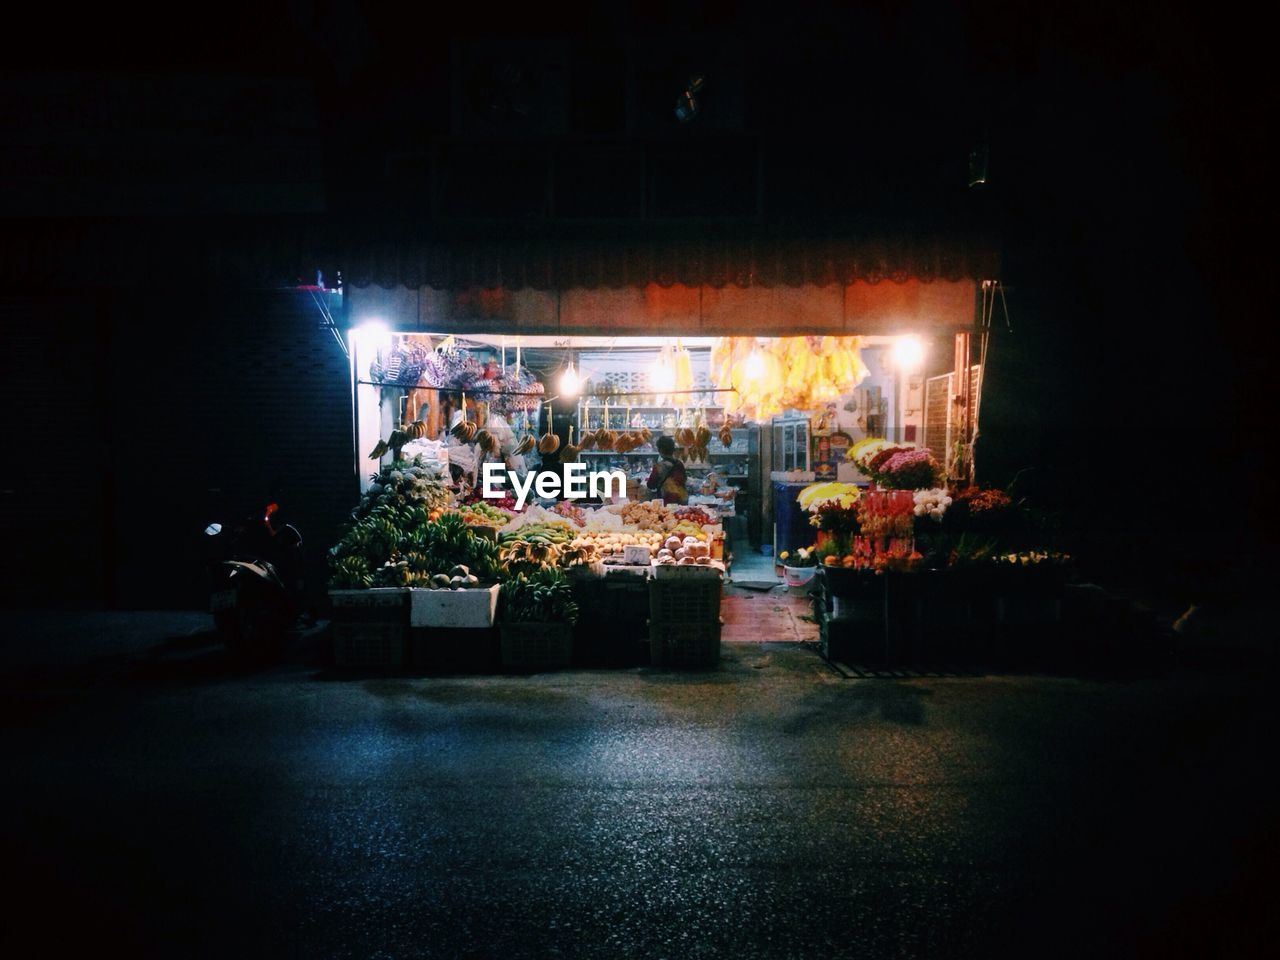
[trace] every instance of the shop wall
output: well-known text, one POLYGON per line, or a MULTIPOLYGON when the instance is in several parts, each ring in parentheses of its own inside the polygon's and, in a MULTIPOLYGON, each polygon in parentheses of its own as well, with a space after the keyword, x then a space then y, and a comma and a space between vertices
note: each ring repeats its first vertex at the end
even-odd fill
POLYGON ((313 586, 323 582, 323 554, 355 500, 355 476, 352 464, 350 383, 347 359, 329 332, 319 328, 318 315, 308 296, 292 292, 208 296, 182 291, 118 300, 116 334, 112 342, 112 365, 117 374, 113 414, 119 430, 115 468, 119 479, 113 518, 120 535, 113 588, 115 602, 121 607, 187 607, 204 603, 204 526, 260 510, 267 502, 279 502, 303 534, 313 586))
POLYGON ((71 299, 38 296, 0 300, 4 339, 2 397, 9 454, 0 486, 0 530, 5 546, 0 575, 0 601, 10 605, 189 609, 207 603, 203 566, 206 525, 278 500, 304 534, 316 586, 322 584, 324 552, 355 499, 355 476, 350 455, 351 415, 348 362, 331 335, 318 327, 316 310, 306 295, 195 289, 97 293, 71 299))

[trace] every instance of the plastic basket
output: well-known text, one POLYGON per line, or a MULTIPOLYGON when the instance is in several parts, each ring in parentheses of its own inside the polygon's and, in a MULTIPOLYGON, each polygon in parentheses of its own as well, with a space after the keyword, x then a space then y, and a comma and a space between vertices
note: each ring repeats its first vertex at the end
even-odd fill
POLYGON ((653 626, 689 624, 719 626, 722 583, 719 579, 678 578, 667 580, 651 580, 650 585, 650 619, 653 626))
POLYGON ((678 668, 699 668, 712 667, 719 663, 721 626, 717 619, 714 623, 698 622, 676 623, 664 623, 650 622, 650 651, 651 661, 654 666, 678 668))
POLYGON ((378 668, 402 667, 405 657, 405 626, 401 623, 379 622, 346 622, 336 621, 331 624, 335 664, 340 667, 378 668))
POLYGON ((573 633, 571 625, 564 623, 502 623, 501 628, 501 660, 503 668, 510 671, 527 671, 560 669, 568 666, 572 658, 573 646, 573 633))

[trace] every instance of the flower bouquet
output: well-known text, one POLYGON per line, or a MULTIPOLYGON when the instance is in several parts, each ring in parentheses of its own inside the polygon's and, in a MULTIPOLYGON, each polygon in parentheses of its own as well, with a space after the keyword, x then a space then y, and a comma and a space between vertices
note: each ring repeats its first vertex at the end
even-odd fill
POLYGON ((801 588, 807 586, 815 575, 818 562, 817 546, 799 548, 793 552, 785 551, 779 554, 779 560, 784 564, 784 578, 788 587, 801 588))
POLYGON ((1017 507, 1004 491, 993 488, 982 489, 976 486, 971 486, 958 493, 944 515, 943 524, 954 531, 996 539, 1010 536, 1018 520, 1017 507))
POLYGON ((915 518, 931 520, 934 524, 940 524, 947 509, 953 501, 947 490, 941 487, 929 489, 917 489, 913 495, 914 509, 915 518))
POLYGON ((946 488, 939 488, 916 490, 913 495, 914 534, 917 548, 923 556, 923 565, 932 568, 941 568, 948 565, 952 542, 951 534, 944 526, 944 516, 953 501, 946 488))
POLYGON ((797 496, 797 501, 803 510, 813 513, 822 505, 832 503, 845 507, 853 507, 861 497, 861 490, 856 484, 839 482, 821 482, 808 485, 801 490, 797 496))
POLYGON ((868 492, 860 507, 861 534, 867 538, 907 538, 912 537, 915 505, 911 492, 903 490, 881 490, 868 492))
POLYGON ((887 450, 912 449, 913 444, 902 444, 882 438, 875 438, 867 437, 853 444, 846 453, 846 460, 853 463, 864 473, 871 477, 871 463, 878 456, 887 450))
POLYGON ((873 474, 879 486, 893 490, 912 490, 934 487, 938 482, 942 473, 941 466, 927 449, 896 450, 885 456, 881 454, 874 458, 872 465, 873 474))
POLYGON ((820 531, 838 539, 847 539, 858 534, 861 528, 859 509, 854 506, 845 506, 837 502, 827 502, 820 505, 810 516, 810 524, 820 531))
POLYGON ((815 567, 818 563, 817 546, 809 547, 802 547, 793 552, 789 551, 782 551, 777 558, 786 566, 797 568, 815 567))

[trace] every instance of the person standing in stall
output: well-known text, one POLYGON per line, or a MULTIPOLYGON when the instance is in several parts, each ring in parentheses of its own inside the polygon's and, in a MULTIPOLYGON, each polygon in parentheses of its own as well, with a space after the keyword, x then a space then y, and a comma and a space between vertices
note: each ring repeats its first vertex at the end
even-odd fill
POLYGON ((674 504, 685 505, 688 501, 685 464, 675 456, 676 445, 672 437, 664 435, 658 438, 656 444, 659 456, 646 482, 648 489, 661 494, 664 504, 674 504))

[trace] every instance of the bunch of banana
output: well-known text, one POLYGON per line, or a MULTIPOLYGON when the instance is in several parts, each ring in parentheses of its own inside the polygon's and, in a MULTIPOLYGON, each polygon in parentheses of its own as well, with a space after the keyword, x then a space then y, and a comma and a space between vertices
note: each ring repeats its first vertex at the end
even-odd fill
POLYGON ((545 455, 553 453, 560 448, 560 441, 558 436, 554 433, 553 416, 550 406, 548 409, 548 430, 538 439, 537 448, 539 453, 545 455))
POLYGON ((582 449, 580 445, 574 445, 573 440, 574 427, 570 424, 569 431, 569 441, 564 447, 561 456, 561 463, 571 463, 576 462, 579 453, 582 449))
POLYGON ((385 439, 379 439, 373 450, 369 453, 368 458, 378 460, 390 450, 390 448, 385 439))
POLYGON ((474 441, 480 448, 483 452, 492 456, 496 456, 499 451, 499 440, 486 429, 479 429, 474 436, 474 441))
POLYGON ((542 543, 561 545, 569 543, 573 538, 570 523, 558 521, 542 521, 525 525, 517 530, 499 533, 499 543, 505 547, 520 541, 537 544, 542 543))
POLYGON ((599 558, 597 547, 593 544, 585 544, 561 549, 558 558, 560 567, 568 567, 593 563, 599 558))
POLYGON ((516 446, 514 452, 517 455, 522 455, 527 453, 533 449, 536 443, 535 438, 531 435, 526 435, 516 446))
POLYGON ((652 431, 646 426, 640 430, 641 443, 648 443, 652 438, 652 431))
POLYGON ((596 445, 600 450, 605 451, 615 450, 618 437, 614 431, 606 429, 602 429, 597 431, 594 438, 596 445))
POLYGON ((579 441, 581 449, 588 450, 592 448, 596 442, 596 434, 589 430, 583 432, 579 441))
POLYGON ((688 450, 695 446, 696 435, 692 429, 688 427, 679 427, 674 432, 674 439, 678 445, 688 450))
POLYGON ((734 438, 731 427, 726 423, 720 427, 718 438, 721 444, 727 448, 732 446, 734 438))
POLYGON ((452 427, 450 433, 462 443, 469 443, 473 441, 480 429, 474 421, 466 420, 465 418, 452 427))
POLYGON ((422 421, 418 420, 410 423, 404 426, 403 430, 410 440, 415 440, 420 439, 426 436, 428 430, 427 425, 422 421))
POLYGON ((532 542, 524 540, 515 540, 500 551, 499 558, 503 566, 510 570, 514 566, 518 570, 522 567, 544 568, 557 565, 563 549, 560 545, 546 542, 532 542))

